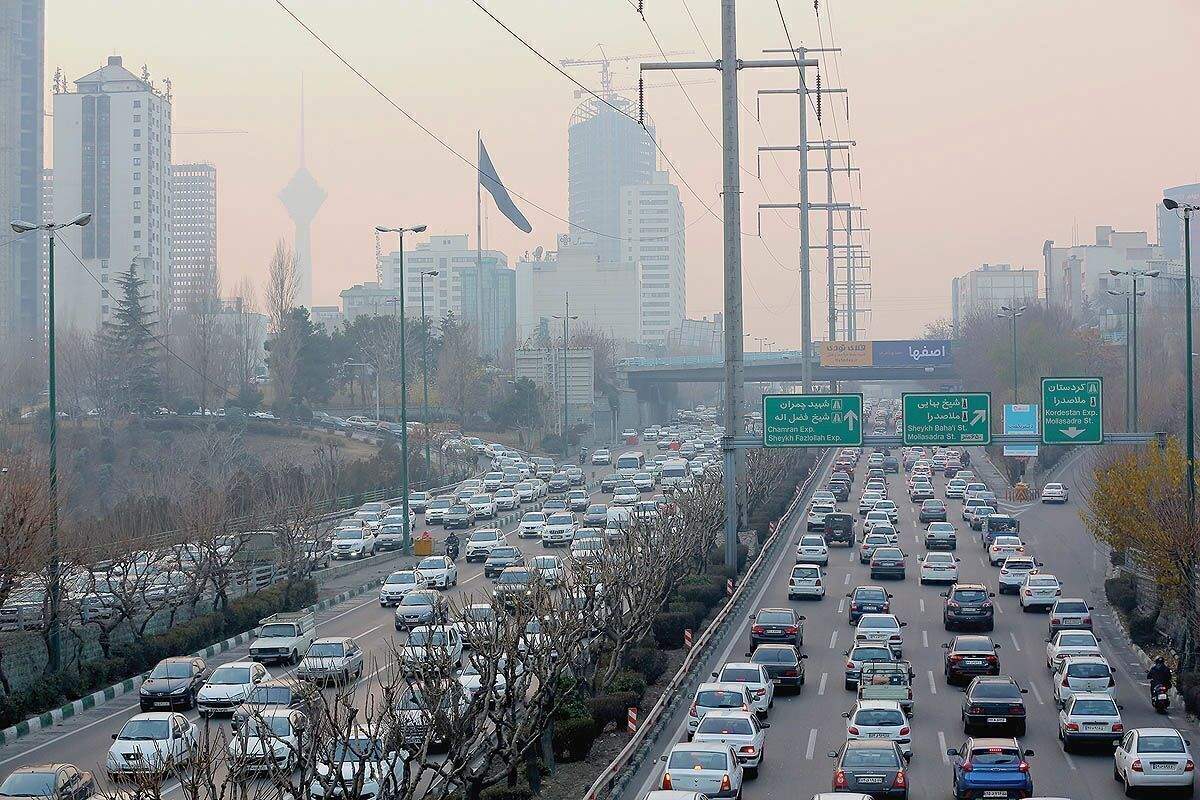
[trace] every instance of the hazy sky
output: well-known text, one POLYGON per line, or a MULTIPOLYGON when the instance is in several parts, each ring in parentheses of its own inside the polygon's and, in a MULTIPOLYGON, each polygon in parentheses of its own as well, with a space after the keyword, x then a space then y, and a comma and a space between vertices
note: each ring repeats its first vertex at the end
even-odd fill
MULTIPOLYGON (((985 261, 1039 268, 1043 240, 1090 242, 1095 225, 1152 231, 1160 188, 1200 179, 1200 106, 1196 96, 1200 3, 1190 0, 822 0, 822 35, 844 49, 821 81, 850 88, 851 127, 871 229, 874 295, 870 333, 875 339, 916 335, 926 321, 949 314, 949 279, 985 261)), ((314 226, 315 301, 334 302, 340 289, 374 277, 373 225, 428 224, 432 232, 474 232, 474 172, 398 113, 290 19, 274 0, 47 0, 47 82, 57 66, 73 81, 119 53, 129 68, 174 81, 175 161, 209 161, 218 167, 220 266, 227 287, 246 276, 260 281, 276 239, 291 236, 291 224, 275 196, 297 166, 298 89, 302 72, 307 86, 308 167, 330 195, 314 226), (245 129, 246 135, 181 134, 212 129, 245 129)), ((567 217, 566 128, 576 100, 571 84, 515 41, 468 0, 283 0, 289 7, 408 112, 471 160, 478 127, 506 184, 560 217, 567 217)), ((796 107, 792 99, 770 98, 759 123, 744 110, 741 128, 746 329, 789 347, 800 341, 796 215, 765 212, 762 241, 757 240, 756 203, 796 201, 795 154, 763 159, 761 181, 754 176, 757 146, 796 144, 796 107)), ((721 224, 704 210, 720 192, 720 151, 682 92, 665 73, 655 73, 645 94, 664 148, 695 195, 679 181, 687 218, 688 312, 694 316, 720 310, 721 224)), ((627 0, 488 0, 488 8, 553 60, 590 56, 658 53, 650 31, 627 0)), ((719 50, 718 0, 645 0, 646 19, 664 49, 690 52, 693 60, 719 50)), ((740 0, 738 34, 742 58, 787 45, 774 0, 740 0)), ((492 211, 486 242, 515 258, 539 244, 550 248, 566 223, 522 203, 535 231, 523 235, 492 211)), ((721 133, 718 74, 682 72, 686 91, 712 132, 721 133)), ((781 0, 794 43, 821 46, 810 0, 781 0)), ((743 70, 740 94, 752 112, 757 88, 795 86, 792 70, 743 70)), ((814 334, 823 332, 824 255, 814 254, 814 334)), ((597 68, 572 73, 588 86, 598 86, 597 68)), ((835 130, 829 115, 824 135, 847 137, 844 119, 835 130)), ((636 70, 622 70, 616 85, 636 85, 636 70)), ((814 218, 814 242, 823 236, 824 221, 814 218)), ((814 199, 823 192, 824 176, 815 177, 814 199)))

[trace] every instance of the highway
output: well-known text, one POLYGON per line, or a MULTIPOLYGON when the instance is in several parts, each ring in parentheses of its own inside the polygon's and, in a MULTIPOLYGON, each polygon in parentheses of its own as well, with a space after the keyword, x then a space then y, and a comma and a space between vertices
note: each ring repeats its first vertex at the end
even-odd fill
MULTIPOLYGON (((744 795, 751 800, 807 798, 831 790, 832 761, 826 756, 845 740, 845 721, 840 715, 851 708, 855 695, 843 688, 844 653, 854 633, 847 620, 845 594, 859 584, 883 584, 894 595, 892 611, 906 623, 904 657, 913 663, 916 704, 912 721, 914 757, 910 765, 911 798, 951 798, 952 771, 944 750, 960 745, 965 738, 960 718, 961 689, 947 685, 943 676, 942 645, 953 637, 942 628, 942 585, 919 586, 916 557, 924 553, 915 507, 908 502, 903 473, 888 476, 889 496, 901 506, 900 542, 909 557, 906 580, 871 580, 868 567, 859 564, 855 553, 840 546, 831 548, 826 597, 820 601, 787 601, 786 588, 796 542, 803 531, 804 515, 797 515, 789 532, 791 543, 765 580, 754 607, 791 605, 806 615, 806 684, 798 695, 777 694, 765 747, 766 761, 759 777, 745 782, 744 795)), ((1085 449, 1063 463, 1062 478, 1072 489, 1071 502, 1064 506, 1024 505, 1010 511, 1021 519, 1021 535, 1044 565, 1041 571, 1056 574, 1064 584, 1063 596, 1084 596, 1096 609, 1097 635, 1117 677, 1117 695, 1126 728, 1167 725, 1180 728, 1194 743, 1200 740, 1178 707, 1166 718, 1154 713, 1148 701, 1144 670, 1118 634, 1103 595, 1105 560, 1077 516, 1084 492, 1089 452, 1085 449)), ((1022 613, 1017 597, 997 595, 994 641, 1000 644, 1001 671, 1027 687, 1028 733, 1021 741, 1037 755, 1030 761, 1036 795, 1073 799, 1123 797, 1121 786, 1113 780, 1111 750, 1064 752, 1057 738, 1057 720, 1045 658, 1046 614, 1022 613)), ((961 580, 982 581, 995 591, 999 570, 988 565, 977 534, 959 519, 960 501, 949 501, 950 519, 958 524, 961 580)), ((743 660, 749 648, 749 632, 745 622, 717 648, 705 675, 725 661, 743 660)), ((638 799, 657 786, 662 764, 643 764, 625 796, 638 799)), ((660 739, 660 754, 673 742, 683 742, 687 702, 682 702, 667 723, 672 734, 660 739)), ((839 506, 854 512, 865 478, 865 456, 857 471, 852 500, 839 506)), ((934 478, 937 495, 943 497, 945 478, 934 478)))
MULTIPOLYGON (((140 711, 135 692, 69 718, 53 728, 34 732, 0 749, 0 774, 6 774, 20 766, 64 762, 94 771, 100 784, 107 785, 103 764, 113 736, 126 721, 140 711)), ((390 646, 401 639, 394 627, 394 608, 380 608, 377 589, 317 614, 319 636, 352 636, 364 650, 367 665, 359 689, 379 688, 369 679, 389 662, 390 646)), ((443 593, 455 604, 466 604, 470 595, 480 598, 478 602, 490 602, 491 580, 483 577, 483 563, 467 563, 461 555, 458 561, 459 585, 443 593)), ((567 551, 562 548, 543 549, 537 540, 516 538, 515 523, 505 528, 505 538, 521 547, 527 558, 546 552, 566 559, 567 551)), ((208 662, 210 670, 221 664, 248 657, 248 645, 219 654, 208 662)), ((612 467, 586 467, 585 472, 588 481, 597 478, 597 488, 590 493, 597 503, 612 499, 599 493, 598 478, 612 467)), ((228 719, 223 717, 201 722, 194 710, 185 713, 194 722, 228 727, 228 719)), ((294 667, 272 665, 268 668, 274 678, 290 674, 294 667)), ((172 781, 164 786, 164 795, 179 790, 178 782, 172 781)), ((624 447, 613 450, 613 461, 624 450, 637 448, 624 447)), ((490 521, 482 521, 475 527, 491 527, 490 521)), ((465 550, 466 534, 458 531, 465 550)), ((435 538, 440 541, 444 534, 435 529, 435 538)), ((394 569, 403 569, 402 561, 396 561, 394 569)), ((534 506, 526 505, 523 510, 532 510, 534 506)))

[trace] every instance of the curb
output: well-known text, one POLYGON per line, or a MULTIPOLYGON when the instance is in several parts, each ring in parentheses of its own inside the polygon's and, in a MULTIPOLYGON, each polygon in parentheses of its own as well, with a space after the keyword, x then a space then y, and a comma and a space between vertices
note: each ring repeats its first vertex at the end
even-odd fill
MULTIPOLYGON (((143 673, 26 720, 0 731, 0 747, 6 746, 34 732, 53 727, 86 710, 100 706, 112 700, 132 692, 140 686, 147 673, 143 673)), ((364 593, 381 584, 383 578, 378 578, 307 607, 301 611, 319 612, 340 604, 364 593)), ((241 633, 191 654, 206 659, 249 642, 253 637, 253 630, 241 633)))

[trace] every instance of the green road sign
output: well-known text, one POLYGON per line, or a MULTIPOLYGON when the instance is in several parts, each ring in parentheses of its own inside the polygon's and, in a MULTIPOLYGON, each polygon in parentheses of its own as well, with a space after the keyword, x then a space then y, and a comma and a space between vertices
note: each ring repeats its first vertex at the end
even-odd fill
POLYGON ((990 394, 982 392, 970 393, 903 393, 902 398, 903 439, 904 445, 986 445, 991 443, 990 414, 990 394))
POLYGON ((862 446, 862 434, 863 394, 811 394, 807 395, 763 395, 763 446, 768 447, 797 447, 862 446))
POLYGON ((1082 377, 1048 378, 1043 376, 1041 414, 1042 442, 1046 444, 1101 444, 1103 440, 1102 407, 1102 379, 1098 377, 1082 377))

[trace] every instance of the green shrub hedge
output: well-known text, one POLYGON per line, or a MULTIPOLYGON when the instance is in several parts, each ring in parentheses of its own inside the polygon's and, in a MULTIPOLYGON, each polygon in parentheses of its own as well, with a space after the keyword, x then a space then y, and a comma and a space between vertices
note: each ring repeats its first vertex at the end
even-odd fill
POLYGON ((174 626, 167 632, 114 646, 112 658, 94 660, 40 678, 24 691, 0 697, 0 728, 6 728, 113 684, 146 672, 164 658, 193 652, 255 627, 262 618, 281 611, 297 610, 316 602, 317 588, 314 581, 304 581, 290 590, 290 602, 285 603, 285 586, 275 586, 233 601, 222 611, 205 614, 174 626))
POLYGON ((527 782, 521 781, 511 787, 504 783, 493 786, 483 790, 479 794, 480 800, 531 800, 535 795, 527 782))
POLYGON ((669 611, 656 614, 652 621, 652 629, 655 640, 659 647, 667 649, 674 649, 683 646, 684 629, 693 627, 694 623, 691 614, 681 612, 669 611))
POLYGON ((1158 640, 1158 635, 1155 627, 1160 613, 1156 610, 1148 613, 1141 613, 1135 610, 1131 615, 1129 622, 1129 632, 1131 641, 1140 647, 1144 648, 1153 644, 1158 640))
POLYGON ((625 657, 625 665, 628 669, 641 674, 644 678, 647 685, 656 683, 666 671, 668 664, 668 658, 666 654, 654 647, 649 647, 632 648, 625 657))
POLYGON ((635 697, 638 705, 645 694, 648 683, 646 675, 638 671, 628 669, 617 673, 606 687, 609 693, 632 693, 635 697))
POLYGON ((633 692, 614 692, 593 697, 590 703, 592 715, 596 725, 596 733, 602 733, 611 725, 615 725, 616 730, 623 730, 626 725, 627 715, 629 707, 636 707, 638 703, 638 696, 633 692))
POLYGON ((1109 601, 1116 607, 1128 613, 1133 611, 1137 604, 1137 588, 1135 579, 1129 575, 1119 575, 1106 579, 1105 584, 1105 594, 1109 601))

